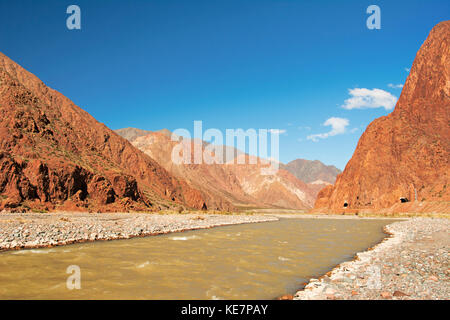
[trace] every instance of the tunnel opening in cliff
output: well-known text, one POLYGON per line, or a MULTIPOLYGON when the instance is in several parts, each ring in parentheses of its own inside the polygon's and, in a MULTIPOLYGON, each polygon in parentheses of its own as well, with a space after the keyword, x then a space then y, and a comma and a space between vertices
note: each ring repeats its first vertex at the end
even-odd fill
POLYGON ((345 202, 343 206, 345 208, 349 207, 348 206, 348 202, 345 202))
POLYGON ((401 203, 405 203, 409 202, 409 199, 404 197, 401 197, 400 200, 401 203))

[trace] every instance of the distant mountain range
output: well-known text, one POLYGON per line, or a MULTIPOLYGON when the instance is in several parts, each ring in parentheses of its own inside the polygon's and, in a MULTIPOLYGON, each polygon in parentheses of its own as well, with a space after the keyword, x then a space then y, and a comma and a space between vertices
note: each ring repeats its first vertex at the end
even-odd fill
MULTIPOLYGON (((274 208, 307 209, 312 207, 318 190, 306 184, 284 169, 271 176, 261 175, 262 163, 255 165, 176 165, 171 162, 171 152, 175 142, 170 139, 171 133, 167 130, 152 132, 136 129, 118 130, 119 135, 97 121, 67 98, 51 88, 0 52, 0 210, 17 211, 48 211, 59 210, 82 211, 157 211, 163 209, 203 209, 230 210, 252 208, 274 208)), ((230 147, 222 147, 226 149, 231 148, 236 157, 250 157, 242 152, 230 147)), ((208 146, 206 142, 185 140, 182 142, 200 144, 202 149, 208 146)))
MULTIPOLYGON (((128 139, 132 144, 155 160, 173 175, 189 182, 193 188, 200 190, 212 209, 217 209, 225 207, 229 209, 266 208, 310 209, 318 192, 325 184, 316 181, 325 178, 334 181, 335 177, 331 177, 329 173, 322 173, 319 168, 329 168, 318 162, 313 163, 318 167, 314 174, 310 174, 311 178, 317 177, 315 184, 309 185, 297 178, 282 166, 274 176, 262 176, 260 170, 263 165, 249 164, 249 156, 238 150, 228 146, 221 146, 225 155, 227 150, 231 148, 236 157, 246 157, 245 164, 230 163, 222 164, 174 164, 171 158, 173 148, 179 142, 171 140, 171 132, 166 129, 155 132, 132 128, 115 130, 121 136, 128 139)), ((202 151, 209 143, 184 138, 182 143, 199 144, 202 151)), ((257 158, 256 162, 261 163, 261 159, 257 158)), ((195 147, 191 147, 192 153, 195 147)))
POLYGON ((334 184, 337 176, 342 171, 332 165, 328 166, 317 160, 312 161, 303 159, 296 159, 283 166, 283 168, 290 172, 299 179, 306 183, 321 184, 334 184))

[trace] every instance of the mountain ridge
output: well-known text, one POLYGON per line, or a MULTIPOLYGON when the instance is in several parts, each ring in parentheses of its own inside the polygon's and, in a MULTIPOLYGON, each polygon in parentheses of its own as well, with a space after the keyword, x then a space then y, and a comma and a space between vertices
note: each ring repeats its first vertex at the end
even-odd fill
POLYGON ((284 168, 293 174, 299 179, 307 183, 312 183, 321 180, 326 183, 334 184, 337 175, 341 173, 341 170, 332 165, 324 165, 321 161, 317 160, 295 159, 284 165, 284 168))
POLYGON ((161 208, 183 205, 195 208, 202 208, 205 204, 199 192, 191 188, 187 183, 172 176, 151 158, 135 148, 127 141, 98 121, 67 98, 55 90, 48 87, 37 77, 24 69, 2 53, 0 53, 0 144, 0 209, 17 210, 63 210, 100 211, 157 210, 161 208))
MULTIPOLYGON (((235 157, 233 161, 222 164, 187 164, 175 165, 171 159, 172 150, 179 142, 171 140, 167 129, 150 133, 146 135, 139 131, 142 135, 137 137, 129 133, 136 132, 135 128, 125 128, 115 131, 124 136, 131 136, 130 142, 135 146, 148 154, 175 176, 185 179, 195 187, 203 192, 203 196, 211 202, 217 201, 221 205, 228 204, 231 208, 284 208, 305 210, 311 208, 318 190, 310 187, 282 168, 274 176, 267 176, 261 175, 261 170, 264 166, 258 157, 254 157, 256 164, 249 164, 250 156, 230 146, 221 146, 224 156, 226 150, 231 148, 235 157), (235 163, 237 157, 245 157, 243 165, 235 163)), ((181 143, 192 144, 191 150, 196 149, 192 146, 197 143, 202 151, 210 144, 208 142, 182 138, 181 143)))

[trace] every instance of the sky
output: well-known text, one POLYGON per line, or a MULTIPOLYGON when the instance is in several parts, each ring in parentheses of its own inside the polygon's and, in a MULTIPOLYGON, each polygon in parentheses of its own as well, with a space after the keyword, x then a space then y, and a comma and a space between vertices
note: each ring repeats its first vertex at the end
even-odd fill
POLYGON ((418 50, 435 24, 450 18, 450 1, 429 0, 379 1, 221 0, 179 0, 126 0, 51 0, 0 0, 0 51, 40 78, 46 84, 62 93, 111 129, 134 127, 154 131, 166 128, 172 131, 181 128, 194 132, 194 121, 202 120, 204 129, 217 128, 225 133, 225 129, 277 129, 280 133, 280 160, 285 163, 298 158, 317 160, 344 169, 367 125, 376 118, 390 114, 418 50), (74 4, 81 8, 81 29, 69 30, 66 25, 68 6, 74 4), (366 23, 370 15, 365 11, 373 3, 380 8, 381 29, 368 29, 366 23))

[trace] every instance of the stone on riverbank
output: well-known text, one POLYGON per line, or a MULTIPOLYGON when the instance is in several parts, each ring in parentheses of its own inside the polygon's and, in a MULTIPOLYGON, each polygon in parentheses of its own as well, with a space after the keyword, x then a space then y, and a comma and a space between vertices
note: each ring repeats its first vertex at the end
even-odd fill
POLYGON ((305 289, 296 293, 294 299, 300 300, 335 299, 436 299, 447 300, 450 296, 450 278, 448 254, 450 247, 450 219, 415 218, 410 220, 389 224, 386 229, 392 236, 370 250, 362 253, 358 253, 356 260, 343 263, 334 269, 329 275, 325 275, 319 281, 312 279, 305 289))

